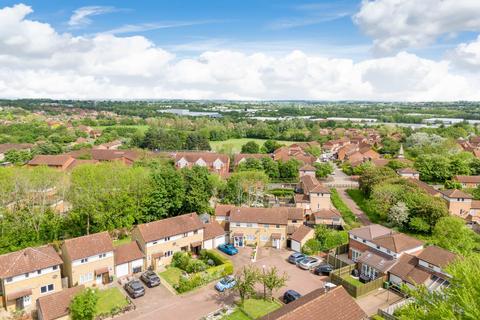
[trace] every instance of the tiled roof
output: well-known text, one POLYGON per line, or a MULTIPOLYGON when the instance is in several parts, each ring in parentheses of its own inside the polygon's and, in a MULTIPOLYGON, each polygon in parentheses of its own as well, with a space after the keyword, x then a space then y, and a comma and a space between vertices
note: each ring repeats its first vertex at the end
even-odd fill
POLYGON ((80 237, 65 240, 64 245, 66 250, 72 261, 92 256, 99 254, 113 251, 113 247, 112 240, 108 233, 109 232, 102 232, 80 237))
POLYGON ((38 165, 57 166, 62 166, 68 163, 69 162, 75 160, 69 155, 38 155, 28 162, 29 165, 38 165))
POLYGON ((416 248, 422 246, 424 242, 414 238, 402 233, 395 233, 391 234, 388 234, 374 238, 370 241, 382 247, 390 250, 393 252, 398 253, 416 248))
POLYGON ((341 218, 342 216, 340 212, 336 209, 323 209, 313 213, 313 216, 314 214, 315 218, 326 219, 341 218))
POLYGON ((0 278, 6 278, 39 270, 63 264, 63 261, 52 246, 47 245, 42 247, 31 248, 31 247, 11 253, 0 255, 0 278))
POLYGON ((326 293, 324 288, 319 288, 296 300, 260 318, 260 320, 347 320, 363 320, 368 318, 364 311, 358 305, 355 301, 346 291, 341 285, 326 293))
POLYGON ((215 208, 215 215, 218 216, 228 216, 233 208, 235 208, 235 206, 233 205, 217 204, 215 208))
POLYGON ((454 177, 455 180, 461 183, 480 183, 480 175, 474 176, 460 175, 458 175, 454 177))
POLYGON ((124 158, 129 160, 132 161, 136 160, 139 156, 139 155, 136 151, 132 150, 118 150, 98 149, 92 149, 91 151, 92 159, 100 161, 109 161, 124 158))
POLYGON ((292 240, 299 242, 301 242, 313 229, 307 226, 303 225, 300 225, 297 230, 292 234, 291 239, 292 240))
POLYGON ((427 193, 433 196, 439 195, 440 193, 440 192, 431 186, 424 182, 416 179, 410 178, 408 181, 412 183, 422 189, 427 193))
POLYGON ((69 307, 71 302, 74 297, 84 289, 84 285, 80 285, 71 288, 67 288, 62 290, 62 291, 38 298, 38 308, 43 320, 53 320, 61 318, 69 315, 69 307))
POLYGON ((230 216, 230 222, 258 223, 263 224, 274 224, 285 225, 288 223, 288 219, 300 219, 299 217, 303 218, 303 209, 299 208, 276 207, 274 208, 259 208, 241 207, 237 207, 231 211, 230 216))
POLYGON ((447 190, 442 190, 441 193, 447 197, 450 198, 458 198, 473 199, 473 196, 462 191, 457 189, 451 189, 447 190))
POLYGON ((307 164, 303 166, 298 170, 303 171, 316 171, 316 168, 313 166, 309 164, 307 164))
POLYGON ((179 161, 181 158, 185 158, 189 163, 193 163, 197 161, 197 160, 201 158, 202 159, 208 164, 212 164, 215 160, 219 159, 225 164, 229 162, 229 158, 228 155, 224 154, 217 153, 211 152, 179 152, 175 154, 174 153, 174 157, 175 161, 179 161))
POLYGON ((306 175, 301 177, 301 184, 305 194, 312 193, 330 193, 330 190, 320 183, 316 178, 309 175, 306 175))
POLYGON ((205 228, 204 225, 196 213, 189 213, 182 215, 173 217, 143 224, 137 225, 138 230, 139 230, 142 237, 145 242, 149 242, 161 239, 167 237, 181 234, 205 228))
POLYGON ((18 150, 29 149, 33 147, 35 145, 31 144, 25 143, 18 144, 10 143, 6 143, 4 144, 0 144, 0 153, 4 153, 11 150, 18 150))
POLYGON ((378 237, 389 234, 393 232, 391 229, 385 227, 378 224, 374 224, 366 226, 357 228, 350 230, 350 234, 354 235, 362 239, 369 240, 371 240, 378 237))
POLYGON ((421 251, 417 256, 418 258, 436 266, 443 268, 456 259, 458 256, 454 253, 439 247, 435 246, 428 246, 421 251))
POLYGON ((204 226, 203 240, 208 240, 213 239, 220 236, 225 235, 225 231, 219 223, 212 219, 211 219, 209 223, 205 223, 204 226))
POLYGON ((122 264, 136 260, 143 259, 144 255, 138 246, 137 242, 133 240, 133 242, 128 243, 118 246, 114 248, 114 257, 115 265, 119 265, 122 264))
POLYGON ((424 269, 418 266, 418 258, 414 256, 407 254, 403 254, 398 260, 396 264, 389 270, 390 273, 399 277, 403 280, 408 282, 412 284, 422 284, 426 282, 430 278, 431 274, 424 269))

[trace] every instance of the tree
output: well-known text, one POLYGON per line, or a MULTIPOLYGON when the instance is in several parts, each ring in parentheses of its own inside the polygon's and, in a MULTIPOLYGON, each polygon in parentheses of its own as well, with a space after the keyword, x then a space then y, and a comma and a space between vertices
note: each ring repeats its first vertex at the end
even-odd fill
POLYGON ((224 199, 227 203, 231 203, 237 205, 245 204, 251 205, 260 201, 263 200, 263 193, 269 180, 265 173, 260 171, 242 171, 234 173, 228 178, 224 193, 224 199))
POLYGON ((261 161, 255 158, 247 158, 238 165, 237 170, 240 171, 252 171, 256 170, 260 171, 264 169, 263 168, 261 161))
POLYGON ((209 142, 207 138, 199 134, 194 132, 194 133, 189 134, 186 139, 185 145, 185 149, 188 150, 211 150, 211 148, 209 142))
POLYGON ((186 212, 211 213, 211 208, 209 202, 213 194, 213 186, 212 182, 209 178, 208 168, 194 165, 191 169, 187 168, 182 168, 181 173, 183 176, 184 186, 185 191, 182 211, 186 212))
POLYGON ((242 153, 252 154, 259 153, 260 149, 259 145, 254 141, 250 141, 248 142, 242 146, 241 150, 241 154, 242 153))
POLYGON ((264 171, 269 178, 273 180, 277 179, 280 177, 279 168, 278 162, 274 161, 271 157, 265 157, 261 159, 261 163, 264 171))
POLYGON ((400 143, 398 141, 388 137, 385 137, 382 141, 382 146, 379 151, 382 154, 391 154, 391 155, 395 154, 399 151, 400 147, 400 143))
POLYGON ((239 295, 241 300, 242 305, 246 299, 255 294, 255 285, 259 277, 259 273, 258 269, 254 266, 245 266, 242 270, 238 272, 235 276, 236 283, 235 290, 239 295))
POLYGON ((471 320, 480 319, 480 287, 478 279, 478 271, 480 267, 480 255, 475 253, 460 259, 447 267, 446 271, 451 277, 449 286, 440 291, 434 290, 430 291, 424 286, 417 287, 413 289, 404 288, 407 293, 413 298, 413 302, 407 304, 395 312, 395 316, 401 320, 417 319, 418 320, 443 319, 464 320, 471 320))
POLYGON ((415 163, 415 168, 419 171, 421 179, 425 181, 438 182, 442 183, 452 177, 452 173, 449 158, 443 155, 439 154, 421 154, 417 159, 415 163))
POLYGON ((324 163, 317 163, 314 165, 316 169, 315 174, 317 178, 326 178, 328 175, 332 174, 334 169, 332 165, 331 164, 327 162, 322 162, 324 163))
POLYGON ((289 181, 294 181, 298 180, 299 174, 299 170, 301 163, 297 160, 293 158, 285 162, 279 161, 278 163, 279 171, 279 175, 281 179, 289 181))
POLYGON ((465 256, 471 254, 473 250, 479 248, 480 240, 478 235, 472 230, 467 227, 462 219, 451 216, 442 218, 438 221, 433 230, 433 236, 435 244, 448 250, 461 254, 465 256))
POLYGON ((370 196, 374 186, 380 182, 383 182, 391 178, 397 178, 398 176, 395 171, 387 167, 375 168, 377 167, 373 167, 367 169, 362 175, 359 180, 359 185, 361 190, 367 197, 370 196))
POLYGON ((96 311, 96 307, 98 300, 98 296, 95 290, 90 288, 87 288, 82 292, 76 295, 73 299, 69 307, 70 313, 72 320, 93 320, 95 316, 96 311))
POLYGON ((408 220, 409 215, 409 211, 405 203, 401 201, 400 201, 390 208, 388 216, 389 221, 393 223, 393 224, 397 226, 402 227, 404 223, 408 220))
POLYGON ((287 273, 283 273, 281 276, 278 272, 278 269, 274 266, 266 271, 264 267, 262 272, 258 278, 263 285, 264 289, 264 299, 267 299, 267 294, 268 292, 268 297, 273 298, 273 291, 277 290, 285 286, 286 282, 289 278, 287 273))
POLYGON ((462 189, 462 184, 457 181, 451 180, 447 180, 446 182, 445 180, 444 187, 446 189, 462 189))
POLYGON ((263 145, 263 147, 266 153, 273 153, 274 151, 282 146, 283 145, 274 140, 266 140, 263 145))

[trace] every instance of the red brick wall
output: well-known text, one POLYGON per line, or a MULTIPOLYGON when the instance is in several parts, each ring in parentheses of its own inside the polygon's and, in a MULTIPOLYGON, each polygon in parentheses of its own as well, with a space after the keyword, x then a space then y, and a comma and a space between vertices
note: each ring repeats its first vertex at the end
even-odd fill
POLYGON ((363 253, 365 251, 369 249, 372 250, 372 249, 365 244, 361 242, 359 242, 355 240, 350 239, 349 242, 349 249, 348 256, 350 260, 352 257, 352 251, 350 250, 354 249, 363 253))

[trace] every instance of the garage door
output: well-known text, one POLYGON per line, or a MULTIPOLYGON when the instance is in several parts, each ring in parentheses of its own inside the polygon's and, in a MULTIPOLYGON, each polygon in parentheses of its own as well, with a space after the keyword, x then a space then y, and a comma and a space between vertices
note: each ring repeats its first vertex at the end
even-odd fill
POLYGON ((215 247, 219 247, 217 246, 221 245, 225 243, 225 236, 219 236, 221 237, 216 237, 215 240, 215 247))
POLYGON ((117 265, 115 268, 116 273, 115 271, 117 277, 121 277, 127 275, 128 275, 129 270, 128 269, 128 263, 124 263, 126 264, 117 265))
POLYGON ((300 252, 301 250, 301 246, 300 242, 299 242, 292 240, 291 243, 291 248, 293 251, 300 252))
POLYGON ((204 249, 212 249, 212 244, 213 240, 208 240, 204 241, 204 249))

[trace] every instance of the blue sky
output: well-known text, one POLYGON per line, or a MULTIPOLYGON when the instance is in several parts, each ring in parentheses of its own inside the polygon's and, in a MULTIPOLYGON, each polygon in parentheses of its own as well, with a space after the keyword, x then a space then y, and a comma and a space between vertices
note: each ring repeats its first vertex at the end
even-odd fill
POLYGON ((61 1, 46 0, 0 1, 0 96, 126 98, 137 97, 263 99, 318 99, 433 100, 478 99, 480 84, 480 1, 466 0, 308 0, 245 0, 61 1), (64 88, 50 85, 63 80, 64 88), (1 72, 10 76, 2 82, 1 72))

